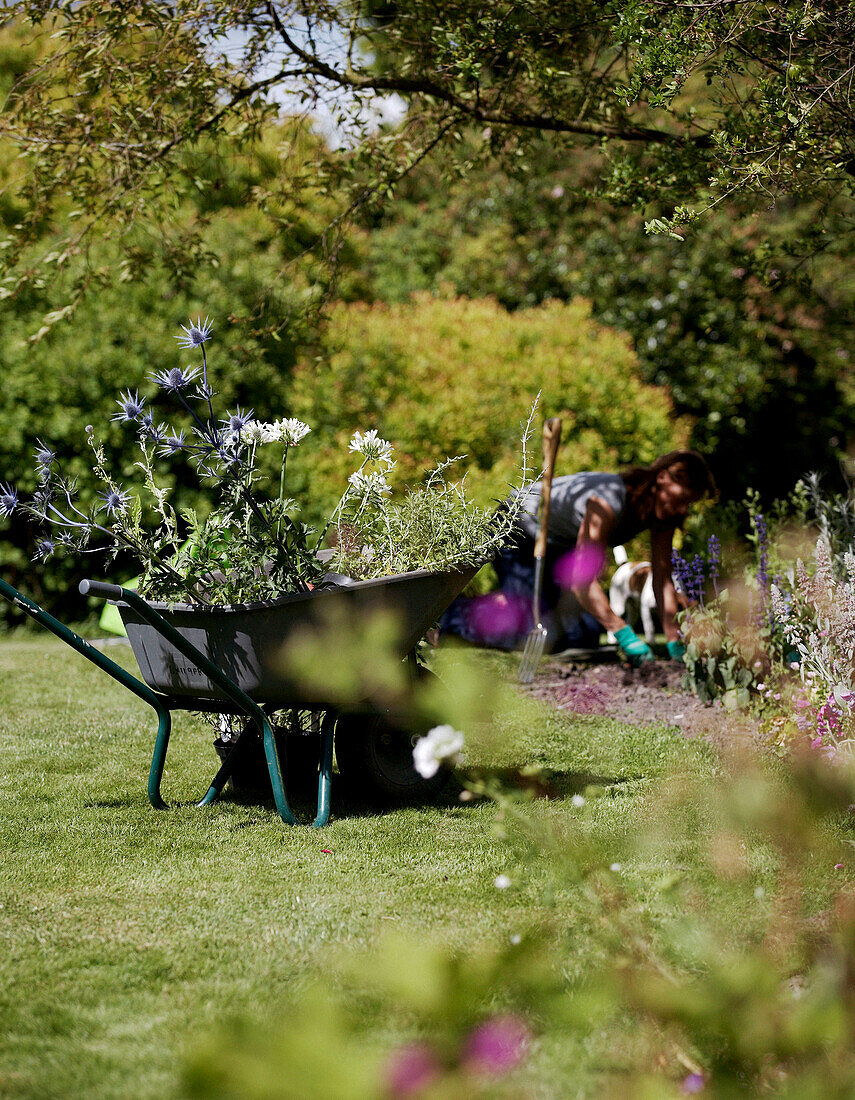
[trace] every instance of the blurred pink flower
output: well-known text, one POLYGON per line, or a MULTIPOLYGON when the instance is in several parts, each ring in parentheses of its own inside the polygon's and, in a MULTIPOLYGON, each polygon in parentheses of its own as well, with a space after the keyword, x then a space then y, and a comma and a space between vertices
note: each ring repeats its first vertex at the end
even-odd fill
POLYGON ((402 1098, 415 1096, 435 1080, 441 1071, 437 1057, 426 1043, 413 1043, 401 1048, 394 1053, 387 1066, 386 1079, 389 1095, 395 1098, 402 1098))
POLYGON ((703 1091, 705 1084, 704 1078, 701 1074, 693 1073, 687 1076, 683 1081, 681 1087, 681 1091, 686 1095, 693 1095, 703 1091))
POLYGON ((605 562, 605 553, 602 547, 595 543, 584 543, 563 556, 557 561, 554 572, 554 580, 561 588, 569 588, 588 585, 599 576, 605 562))
POLYGON ((526 1055, 530 1038, 530 1031, 522 1020, 513 1016, 499 1016, 487 1021, 471 1033, 464 1048, 462 1061, 463 1067, 471 1072, 483 1074, 500 1074, 508 1072, 520 1064, 526 1055))
POLYGON ((492 593, 473 600, 469 610, 471 628, 479 640, 486 641, 496 639, 513 638, 526 632, 530 607, 530 602, 519 596, 509 596, 502 593, 492 593))

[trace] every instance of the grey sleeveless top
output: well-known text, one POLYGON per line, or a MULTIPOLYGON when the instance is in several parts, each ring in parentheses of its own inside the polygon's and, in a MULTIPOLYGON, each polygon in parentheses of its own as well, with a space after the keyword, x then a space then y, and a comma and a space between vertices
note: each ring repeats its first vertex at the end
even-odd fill
MULTIPOLYGON (((599 498, 612 508, 616 519, 607 540, 610 546, 620 545, 638 534, 639 526, 631 522, 626 510, 626 487, 620 475, 598 472, 583 472, 554 478, 552 483, 547 547, 552 551, 562 551, 574 547, 584 518, 587 504, 591 497, 599 498)), ((517 523, 526 536, 534 540, 537 533, 537 516, 541 493, 541 482, 537 481, 521 492, 513 492, 511 500, 522 495, 521 509, 517 523)))

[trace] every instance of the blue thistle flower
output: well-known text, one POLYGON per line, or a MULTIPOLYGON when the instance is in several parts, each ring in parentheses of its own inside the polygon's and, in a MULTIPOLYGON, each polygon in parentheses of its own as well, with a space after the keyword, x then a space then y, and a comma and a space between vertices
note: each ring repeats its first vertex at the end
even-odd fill
POLYGON ((151 372, 149 376, 157 385, 171 393, 176 393, 182 391, 194 381, 200 373, 199 368, 195 367, 180 368, 176 367, 169 370, 164 370, 157 372, 151 372))
POLYGON ((55 552, 56 544, 54 540, 49 537, 44 537, 37 543, 35 556, 34 560, 46 561, 55 552))
POLYGON ((42 472, 48 469, 56 458, 56 452, 40 439, 37 439, 34 454, 35 461, 40 468, 42 472))
POLYGON ((210 339, 212 332, 212 323, 207 315, 203 323, 199 317, 195 323, 190 319, 189 326, 180 326, 185 335, 174 337, 180 342, 179 346, 183 348, 195 348, 200 346, 210 339))
POLYGON ((18 500, 18 494, 16 489, 8 483, 5 483, 0 486, 0 515, 7 517, 11 516, 17 506, 18 500))
POLYGON ((138 419, 140 436, 156 446, 164 441, 165 436, 163 426, 155 424, 153 415, 150 413, 145 413, 138 419))
POLYGON ((221 422, 225 432, 237 435, 254 419, 254 410, 244 411, 238 407, 234 412, 228 413, 221 422))
POLYGON ((108 490, 98 495, 103 502, 103 506, 108 516, 125 511, 129 497, 128 493, 122 490, 108 490))
POLYGON ((38 511, 44 512, 48 505, 52 503, 55 495, 49 487, 43 486, 35 492, 32 499, 32 506, 38 511))
POLYGON ((120 411, 111 418, 113 421, 124 422, 135 421, 144 413, 145 398, 141 398, 136 390, 132 393, 129 389, 122 394, 116 403, 119 405, 120 411))
POLYGON ((169 436, 164 438, 158 448, 158 453, 162 456, 167 458, 172 457, 180 451, 186 449, 185 436, 185 431, 182 429, 169 436))

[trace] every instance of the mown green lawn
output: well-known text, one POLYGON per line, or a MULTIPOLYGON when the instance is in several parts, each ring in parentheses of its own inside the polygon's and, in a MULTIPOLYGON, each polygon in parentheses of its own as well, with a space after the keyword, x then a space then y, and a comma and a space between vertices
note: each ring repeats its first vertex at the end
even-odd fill
MULTIPOLYGON (((168 1098, 182 1095, 182 1065, 219 1025, 235 1017, 273 1029, 314 982, 361 1009, 367 1036, 390 1046, 409 1037, 413 1021, 381 998, 362 998, 347 975, 350 960, 365 960, 389 931, 466 950, 501 943, 541 922, 559 924, 568 949, 562 966, 571 979, 605 965, 601 940, 590 934, 591 912, 571 878, 556 880, 540 861, 521 855, 519 843, 496 834, 496 805, 486 801, 378 812, 352 806, 323 830, 283 826, 271 808, 224 800, 203 811, 187 806, 160 813, 149 808, 144 790, 155 725, 149 709, 59 642, 26 633, 0 643, 0 839, 3 869, 0 887, 0 1095, 18 1097, 168 1098), (513 881, 509 890, 493 885, 501 873, 513 881)), ((620 875, 645 926, 655 929, 675 915, 662 877, 672 873, 707 875, 701 863, 703 802, 692 807, 697 829, 633 845, 656 822, 666 771, 703 783, 722 767, 711 749, 664 728, 639 729, 602 719, 580 718, 520 699, 511 686, 498 689, 501 738, 474 737, 475 762, 549 767, 559 797, 532 804, 526 812, 541 826, 583 833, 606 867, 620 859, 620 875), (579 807, 570 800, 595 780, 605 794, 579 807)), ((651 1037, 624 1012, 600 1024, 543 1033, 506 1095, 600 1096, 604 1072, 654 1056, 651 1037)), ((185 802, 202 793, 216 768, 209 726, 179 715, 164 784, 165 795, 185 802)), ((760 851, 745 890, 722 889, 718 919, 732 926, 734 943, 757 939, 763 911, 755 884, 773 874, 760 851)), ((512 683, 514 666, 495 654, 482 662, 512 683)), ((691 970, 693 946, 687 942, 673 963, 691 970)), ((130 651, 112 647, 109 655, 131 668, 130 651)))

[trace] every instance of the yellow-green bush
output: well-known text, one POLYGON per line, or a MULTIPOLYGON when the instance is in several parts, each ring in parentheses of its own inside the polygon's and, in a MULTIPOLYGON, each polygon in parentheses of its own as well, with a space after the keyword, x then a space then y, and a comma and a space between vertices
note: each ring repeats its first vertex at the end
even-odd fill
MULTIPOLYGON (((399 462, 392 479, 397 484, 416 481, 426 467, 449 456, 466 454, 456 477, 466 472, 471 495, 482 503, 505 496, 520 457, 521 425, 538 391, 542 391, 538 421, 549 414, 563 417, 563 433, 557 473, 589 469, 616 470, 631 463, 644 463, 685 442, 689 424, 675 419, 667 390, 642 383, 627 336, 592 322, 589 303, 583 299, 509 312, 492 299, 450 299, 421 294, 403 304, 342 304, 333 309, 321 356, 300 362, 293 377, 288 414, 300 417, 315 430, 299 450, 289 476, 290 492, 311 502, 311 519, 333 504, 355 462, 346 447, 353 430, 375 428, 395 445, 399 462)), ((540 440, 533 439, 536 464, 540 465, 540 440)))

